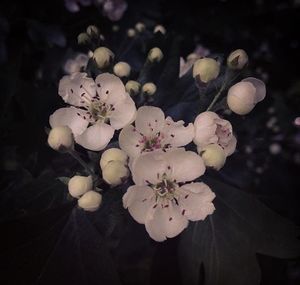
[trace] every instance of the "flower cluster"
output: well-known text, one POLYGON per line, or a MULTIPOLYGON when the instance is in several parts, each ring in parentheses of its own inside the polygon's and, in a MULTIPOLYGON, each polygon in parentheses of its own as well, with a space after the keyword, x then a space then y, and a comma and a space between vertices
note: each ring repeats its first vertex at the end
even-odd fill
MULTIPOLYGON (((266 94, 265 84, 256 78, 248 77, 230 87, 228 82, 232 82, 232 78, 225 78, 221 87, 204 112, 198 113, 192 122, 175 121, 157 106, 150 105, 159 87, 152 82, 132 78, 131 65, 122 61, 115 63, 115 54, 105 46, 98 46, 92 53, 90 60, 98 70, 95 79, 83 72, 87 66, 87 57, 80 55, 67 63, 68 74, 60 80, 58 93, 65 102, 71 106, 56 110, 50 117, 49 122, 52 129, 49 134, 48 143, 53 149, 70 153, 76 158, 75 142, 90 151, 102 151, 100 161, 100 171, 102 179, 80 159, 77 159, 89 170, 90 177, 76 176, 70 179, 68 186, 70 195, 78 199, 78 206, 89 211, 95 211, 100 205, 102 197, 98 192, 97 184, 110 185, 110 188, 131 183, 123 196, 123 205, 137 222, 144 225, 152 240, 160 241, 177 236, 188 226, 189 221, 202 221, 216 210, 213 203, 216 194, 201 179, 208 167, 218 171, 223 167, 228 156, 234 153, 237 143, 231 123, 212 110, 215 104, 226 88, 228 92, 222 107, 240 115, 248 114, 257 103, 263 100, 266 94), (108 144, 118 136, 117 148, 115 142, 113 147, 108 144)), ((219 77, 222 72, 220 59, 206 57, 210 51, 202 49, 188 58, 188 64, 183 65, 178 81, 183 74, 194 79, 196 86, 202 88, 219 77), (193 72, 187 72, 191 68, 193 72)), ((248 56, 244 50, 239 49, 231 53, 227 59, 227 70, 233 73, 247 66, 248 56)), ((163 63, 164 55, 160 48, 154 47, 147 52, 145 67, 150 70, 152 66, 163 63)), ((90 36, 99 35, 97 27, 89 26, 86 34, 90 36)), ((146 28, 144 24, 138 23, 135 28, 141 34, 146 28)), ((166 30, 156 28, 163 36, 166 30)))

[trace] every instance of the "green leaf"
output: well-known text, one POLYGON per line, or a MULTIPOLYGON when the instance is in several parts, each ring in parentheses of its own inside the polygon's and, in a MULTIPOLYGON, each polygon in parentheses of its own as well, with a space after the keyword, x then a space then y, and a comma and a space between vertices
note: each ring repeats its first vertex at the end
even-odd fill
POLYGON ((259 253, 279 258, 295 258, 300 256, 300 242, 297 238, 299 231, 297 227, 279 215, 273 212, 253 196, 221 182, 206 177, 205 181, 217 195, 214 201, 216 209, 214 213, 205 220, 194 223, 183 233, 179 249, 179 259, 181 266, 184 284, 199 284, 201 277, 201 267, 203 263, 205 285, 229 284, 234 285, 251 285, 260 284, 260 269, 255 255, 259 253))

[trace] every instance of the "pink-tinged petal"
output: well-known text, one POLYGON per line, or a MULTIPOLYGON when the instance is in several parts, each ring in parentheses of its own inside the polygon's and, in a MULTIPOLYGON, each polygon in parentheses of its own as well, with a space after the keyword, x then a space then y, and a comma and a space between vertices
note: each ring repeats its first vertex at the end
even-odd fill
POLYGON ((208 111, 202 113, 197 116, 194 123, 195 131, 194 143, 198 145, 200 145, 204 146, 211 143, 216 143, 218 139, 216 135, 215 134, 217 127, 215 120, 220 118, 217 114, 213 112, 208 111))
POLYGON ((167 165, 164 157, 164 153, 160 151, 156 151, 152 152, 143 154, 137 158, 134 162, 132 166, 133 169, 132 174, 134 182, 138 185, 156 184, 161 180, 163 173, 166 173, 167 169, 167 165))
POLYGON ((97 92, 100 97, 100 100, 109 104, 115 105, 115 104, 126 99, 126 94, 125 87, 123 83, 120 78, 112 74, 108 73, 103 73, 99 75, 98 75, 95 81, 96 83, 97 92))
POLYGON ((140 155, 142 151, 143 147, 143 144, 139 142, 142 140, 142 137, 131 124, 122 129, 119 135, 119 144, 121 149, 125 151, 128 155, 130 157, 136 157, 140 155))
POLYGON ((137 222, 141 224, 145 224, 145 221, 149 211, 149 209, 155 205, 155 197, 153 189, 147 186, 131 186, 124 195, 123 198, 123 204, 124 208, 128 208, 128 210, 131 215, 137 222))
POLYGON ((256 90, 255 95, 255 104, 261 101, 265 98, 266 94, 266 87, 264 82, 256 78, 252 77, 249 77, 244 79, 243 78, 242 82, 250 82, 254 86, 256 90))
POLYGON ((171 144, 171 146, 176 147, 184 146, 190 143, 193 139, 195 134, 194 127, 192 123, 188 124, 189 125, 185 127, 183 121, 174 122, 170 117, 166 117, 166 125, 162 131, 165 137, 164 140, 165 145, 167 143, 171 144))
POLYGON ((192 221, 204 220, 206 217, 214 212, 215 208, 212 202, 216 196, 207 185, 201 182, 194 183, 186 184, 179 188, 178 193, 179 191, 179 196, 178 201, 180 209, 182 214, 192 221))
POLYGON ((149 136, 154 135, 163 129, 165 122, 165 117, 163 112, 160 108, 151 106, 143 106, 138 109, 135 124, 137 130, 145 136, 149 136))
POLYGON ((72 73, 74 74, 64 76, 59 83, 59 88, 58 92, 65 102, 71 105, 78 106, 88 106, 93 98, 96 94, 96 88, 94 80, 92 78, 88 78, 86 73, 72 73))
POLYGON ((224 149, 226 156, 229 156, 234 153, 235 149, 236 149, 237 141, 236 137, 234 136, 232 136, 231 139, 224 148, 224 149))
POLYGON ((153 213, 148 215, 145 223, 146 229, 152 239, 156 241, 161 242, 168 238, 172 238, 176 236, 182 232, 188 225, 188 221, 186 217, 182 215, 179 207, 173 204, 169 201, 162 205, 158 204, 156 208, 154 209, 153 213))
POLYGON ((199 177, 204 174, 205 170, 205 166, 203 161, 201 157, 194 152, 190 151, 186 151, 182 148, 178 148, 165 153, 164 158, 166 160, 168 169, 168 174, 171 178, 177 182, 184 182, 191 181, 199 177))
POLYGON ((110 123, 113 128, 118 130, 130 124, 135 120, 136 116, 136 107, 134 102, 130 96, 126 93, 126 96, 124 100, 114 105, 114 109, 111 113, 110 119, 110 123))
POLYGON ((72 107, 67 107, 69 108, 62 108, 55 111, 49 118, 49 123, 52 128, 57 127, 64 126, 68 126, 72 131, 72 133, 76 136, 81 135, 86 129, 89 123, 85 118, 84 120, 85 114, 83 110, 72 107))
POLYGON ((79 144, 85 148, 93 151, 97 151, 101 150, 105 148, 112 138, 114 134, 114 130, 110 125, 103 123, 98 123, 94 125, 87 128, 86 131, 79 136, 75 137, 75 141, 79 144))

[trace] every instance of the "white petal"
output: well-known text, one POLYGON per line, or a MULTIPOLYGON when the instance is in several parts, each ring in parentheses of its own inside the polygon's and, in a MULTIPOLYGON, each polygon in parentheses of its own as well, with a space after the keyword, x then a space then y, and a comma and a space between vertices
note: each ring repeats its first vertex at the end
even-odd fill
POLYGON ((71 105, 78 106, 86 106, 90 104, 90 100, 96 95, 96 88, 94 80, 92 78, 88 78, 86 73, 72 73, 74 74, 64 76, 59 83, 59 90, 58 92, 65 102, 71 105))
POLYGON ((150 136, 157 133, 158 132, 164 127, 165 121, 165 117, 163 111, 159 108, 151 106, 143 106, 138 109, 135 124, 137 130, 141 133, 146 136, 150 136))
POLYGON ((86 113, 82 110, 73 107, 69 107, 67 108, 61 108, 55 111, 49 118, 49 123, 52 128, 62 126, 68 126, 72 131, 75 137, 83 133, 86 129, 89 123, 88 121, 83 118, 85 114, 86 113))
POLYGON ((118 130, 130 124, 135 120, 136 114, 136 107, 134 102, 130 96, 126 93, 126 96, 124 100, 114 105, 114 111, 112 111, 112 113, 110 117, 110 123, 113 128, 118 130))
POLYGON ((249 77, 244 79, 241 81, 248 82, 249 82, 253 84, 256 90, 255 96, 256 98, 255 103, 257 103, 261 101, 265 98, 266 94, 266 87, 264 82, 256 78, 252 77, 249 77))
POLYGON ((188 225, 188 221, 185 216, 180 213, 180 209, 177 205, 173 205, 172 202, 168 202, 168 207, 164 206, 158 205, 152 215, 148 215, 145 223, 146 229, 152 239, 160 242, 166 240, 166 238, 171 238, 176 236, 182 232, 188 225))
POLYGON ((100 100, 109 104, 115 105, 117 103, 125 99, 126 95, 125 87, 120 78, 112 74, 108 73, 105 73, 98 75, 95 81, 96 83, 97 92, 100 97, 100 100))
POLYGON ((166 117, 166 125, 162 131, 165 137, 164 142, 176 147, 184 146, 188 144, 193 140, 195 132, 194 131, 194 127, 192 123, 185 127, 183 121, 174 122, 169 116, 167 119, 166 117))
POLYGON ((195 179, 204 174, 205 170, 205 166, 203 161, 201 157, 194 152, 190 151, 186 151, 182 148, 178 148, 180 149, 175 149, 166 153, 165 153, 164 157, 168 165, 169 170, 171 178, 179 182, 184 182, 191 181, 195 179))
POLYGON ((103 123, 98 123, 94 125, 87 128, 86 131, 79 136, 75 137, 75 141, 79 144, 85 148, 90 150, 97 151, 101 150, 105 148, 112 138, 114 134, 114 130, 110 125, 103 123))
POLYGON ((224 147, 224 149, 226 156, 229 156, 234 153, 234 152, 236 148, 237 140, 235 136, 232 136, 231 140, 227 143, 226 147, 224 147))
POLYGON ((134 162, 132 166, 133 169, 132 174, 135 184, 140 185, 154 184, 158 183, 161 179, 161 175, 167 171, 167 166, 166 162, 164 158, 164 153, 160 151, 156 151, 152 152, 143 154, 137 158, 134 162))
POLYGON ((179 196, 178 201, 182 214, 186 216, 190 221, 204 220, 206 217, 214 212, 215 208, 212 202, 215 197, 215 194, 211 190, 205 183, 195 183, 186 184, 179 188, 179 196))
POLYGON ((216 143, 218 139, 216 135, 215 134, 217 126, 215 122, 216 119, 219 119, 219 117, 216 113, 208 111, 202 113, 197 116, 194 123, 195 131, 194 143, 198 145, 202 145, 204 146, 211 143, 216 143))
POLYGON ((143 147, 143 144, 139 142, 141 141, 142 137, 131 124, 122 129, 119 135, 119 142, 120 148, 126 152, 130 157, 136 157, 140 155, 142 151, 143 147))
POLYGON ((123 198, 123 204, 124 208, 128 208, 128 210, 131 215, 138 223, 145 224, 146 217, 148 213, 149 209, 155 205, 155 197, 153 189, 147 186, 131 186, 124 195, 123 198))

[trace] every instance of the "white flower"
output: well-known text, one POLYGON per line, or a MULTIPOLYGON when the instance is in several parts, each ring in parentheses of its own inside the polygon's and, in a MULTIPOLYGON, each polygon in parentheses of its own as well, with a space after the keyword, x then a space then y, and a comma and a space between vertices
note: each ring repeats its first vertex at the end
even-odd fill
POLYGON ((151 49, 148 54, 148 60, 151 62, 160 62, 163 58, 163 54, 160 48, 156 47, 155 47, 151 49))
POLYGON ((136 108, 134 102, 126 91, 122 81, 114 75, 107 73, 99 74, 95 81, 84 73, 76 73, 69 76, 64 76, 59 83, 59 94, 65 102, 73 106, 59 109, 50 116, 49 122, 52 128, 59 126, 67 126, 72 130, 76 142, 86 148, 91 150, 98 151, 106 147, 114 134, 114 130, 120 129, 134 121, 136 113, 136 108))
POLYGON ((222 119, 214 112, 207 111, 202 113, 197 116, 194 123, 195 131, 194 143, 198 146, 198 152, 200 153, 202 149, 206 146, 210 144, 218 144, 224 149, 226 156, 231 155, 234 151, 236 147, 236 139, 232 131, 232 126, 230 122, 226 120, 222 119))
POLYGON ((125 127, 121 132, 119 136, 119 143, 121 148, 132 158, 139 157, 142 153, 149 152, 160 149, 165 151, 175 147, 185 146, 193 140, 194 134, 194 128, 192 123, 185 127, 183 121, 174 122, 170 117, 165 118, 163 111, 159 108, 150 106, 143 106, 138 109, 135 122, 135 126, 130 125, 125 127))
POLYGON ((86 68, 87 64, 89 59, 87 55, 80 53, 73 59, 68 59, 65 63, 64 67, 64 71, 68 74, 79 72, 86 68))
POLYGON ((152 239, 159 241, 174 237, 183 231, 188 226, 188 220, 194 221, 203 220, 209 215, 213 213, 215 209, 212 203, 215 195, 206 184, 197 182, 184 184, 193 180, 201 176, 205 171, 205 167, 202 158, 193 152, 182 149, 176 149, 169 152, 158 151, 142 155, 136 161, 133 168, 133 179, 136 185, 129 187, 123 198, 123 204, 129 211, 132 216, 138 223, 145 224, 146 229, 152 239))

